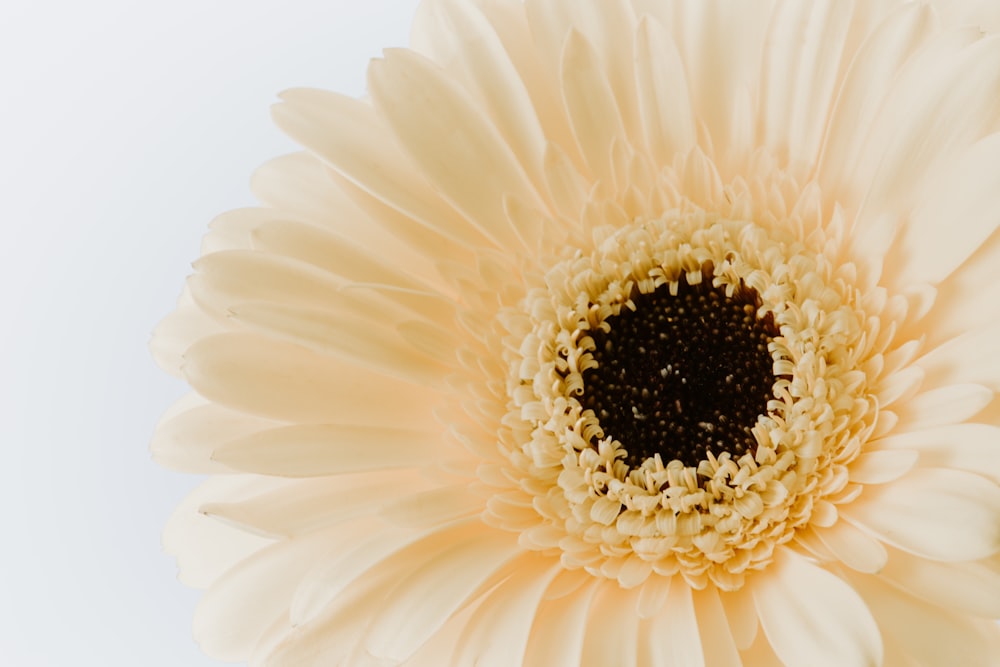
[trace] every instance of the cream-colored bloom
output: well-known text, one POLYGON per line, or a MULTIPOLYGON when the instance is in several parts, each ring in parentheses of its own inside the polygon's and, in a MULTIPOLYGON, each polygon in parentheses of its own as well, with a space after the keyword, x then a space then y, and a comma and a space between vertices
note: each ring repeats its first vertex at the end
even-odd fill
POLYGON ((253 182, 263 208, 230 212, 215 221, 181 300, 153 338, 157 358, 196 391, 164 417, 152 449, 162 464, 214 476, 179 509, 166 534, 187 583, 208 588, 195 620, 198 640, 210 655, 262 665, 709 665, 990 665, 1000 657, 1000 462, 1000 287, 1000 43, 967 3, 671 0, 431 0, 420 9, 410 50, 391 50, 371 65, 367 100, 316 90, 290 90, 275 110, 276 122, 307 150, 264 165, 253 182))

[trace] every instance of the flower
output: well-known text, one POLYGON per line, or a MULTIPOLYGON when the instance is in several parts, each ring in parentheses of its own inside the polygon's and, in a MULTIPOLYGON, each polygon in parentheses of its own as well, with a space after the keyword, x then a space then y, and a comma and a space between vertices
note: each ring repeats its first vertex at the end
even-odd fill
POLYGON ((263 208, 231 212, 216 219, 177 309, 157 330, 153 346, 161 365, 185 378, 196 392, 164 417, 152 449, 163 465, 214 475, 176 514, 165 537, 188 583, 208 588, 196 617, 197 639, 214 657, 272 665, 988 665, 1000 652, 1000 416, 1000 303, 994 267, 1000 258, 1000 39, 968 23, 968 11, 918 2, 718 2, 707 0, 439 0, 423 4, 410 49, 391 50, 369 67, 369 98, 359 100, 320 90, 290 90, 275 110, 276 122, 307 150, 266 164, 253 181, 263 208))

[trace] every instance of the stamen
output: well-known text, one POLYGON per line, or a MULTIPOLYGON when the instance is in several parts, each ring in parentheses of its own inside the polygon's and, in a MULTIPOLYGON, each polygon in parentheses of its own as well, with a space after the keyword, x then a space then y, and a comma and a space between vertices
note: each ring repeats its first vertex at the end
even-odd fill
POLYGON ((755 439, 751 431, 773 397, 773 360, 767 345, 777 333, 772 318, 758 318, 756 314, 760 299, 755 290, 742 286, 727 297, 723 287, 712 287, 711 272, 693 285, 681 280, 676 297, 664 286, 646 295, 636 291, 632 298, 636 310, 625 309, 607 321, 611 332, 593 331, 595 367, 584 374, 583 407, 593 411, 605 435, 621 443, 627 454, 625 461, 633 468, 658 453, 663 461, 679 460, 686 466, 697 467, 699 460, 728 451, 735 459, 755 449, 755 439))

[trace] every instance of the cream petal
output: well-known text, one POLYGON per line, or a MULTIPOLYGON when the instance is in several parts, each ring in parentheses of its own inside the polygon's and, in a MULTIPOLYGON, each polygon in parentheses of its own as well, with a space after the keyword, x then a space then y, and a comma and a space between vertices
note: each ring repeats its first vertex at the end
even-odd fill
POLYGON ((258 223, 250 234, 253 249, 293 258, 312 265, 350 281, 382 284, 410 290, 433 292, 434 288, 429 286, 422 280, 401 270, 384 258, 379 247, 362 247, 356 242, 330 230, 310 224, 287 220, 269 220, 258 223))
POLYGON ((764 48, 760 86, 758 118, 759 142, 795 165, 813 165, 819 152, 828 116, 838 90, 844 61, 851 57, 846 42, 852 22, 853 4, 828 0, 824 2, 779 2, 772 15, 764 48))
POLYGON ((932 349, 959 335, 1000 321, 1000 284, 996 279, 996 258, 1000 252, 1000 232, 995 232, 970 258, 938 285, 938 293, 929 312, 924 319, 916 322, 902 333, 925 338, 925 347, 932 349))
POLYGON ((256 332, 302 346, 323 355, 331 355, 403 381, 434 388, 440 388, 450 369, 420 354, 397 335, 395 331, 375 328, 367 321, 348 317, 341 313, 270 302, 247 302, 233 305, 229 310, 230 318, 256 332))
POLYGON ((996 655, 991 649, 986 639, 969 619, 955 614, 941 607, 927 604, 879 581, 878 576, 851 575, 851 581, 879 620, 883 633, 891 639, 921 665, 932 667, 950 667, 957 665, 976 667, 987 667, 995 664, 996 655))
MULTIPOLYGON (((419 310, 418 300, 404 295, 396 295, 396 303, 368 290, 348 290, 344 280, 318 268, 290 258, 252 251, 226 251, 202 257, 194 264, 198 272, 189 279, 192 296, 201 308, 224 321, 233 305, 251 302, 270 302, 318 310, 326 310, 368 320, 371 326, 382 326, 403 317, 412 318, 415 310, 419 310)), ((438 306, 448 312, 448 305, 443 302, 438 306)))
POLYGON ((557 561, 534 553, 527 553, 518 558, 513 566, 513 574, 489 593, 473 614, 456 645, 450 663, 454 665, 475 665, 479 667, 508 667, 512 665, 523 665, 529 637, 544 593, 561 568, 557 561))
POLYGON ((563 581, 569 581, 575 585, 568 594, 544 600, 540 603, 529 637, 525 654, 524 667, 579 667, 583 660, 583 647, 586 635, 587 621, 595 594, 601 588, 602 582, 581 571, 562 573, 553 584, 553 589, 563 581))
POLYGON ((150 447, 154 459, 160 464, 169 468, 205 474, 233 471, 231 467, 212 459, 213 453, 219 445, 279 425, 279 422, 254 418, 243 413, 232 411, 218 405, 206 402, 199 397, 197 402, 175 414, 166 414, 157 426, 150 447))
POLYGON ((637 612, 640 618, 644 619, 653 617, 660 612, 667 599, 671 582, 671 578, 660 576, 651 576, 643 583, 641 587, 637 604, 637 612))
POLYGON ((296 424, 252 433, 243 437, 230 439, 215 449, 211 458, 233 469, 264 474, 292 477, 311 477, 377 470, 418 467, 450 457, 462 458, 461 452, 449 446, 440 432, 378 426, 359 426, 347 424, 296 424))
POLYGON ((698 631, 700 636, 705 665, 712 667, 743 667, 737 646, 733 637, 719 593, 714 587, 707 587, 703 590, 692 591, 698 631))
POLYGON ((879 541, 845 521, 839 521, 834 525, 828 528, 815 528, 816 535, 835 557, 852 569, 867 573, 877 573, 885 566, 888 556, 886 549, 879 541))
POLYGON ((862 484, 883 484, 897 479, 914 467, 920 455, 916 452, 903 450, 899 451, 872 451, 861 453, 848 467, 850 482, 862 484))
POLYGON ((739 650, 746 650, 753 644, 758 634, 758 620, 754 602, 751 591, 747 586, 734 591, 721 593, 721 598, 732 636, 739 650))
POLYGON ((880 574, 882 578, 903 590, 934 605, 946 607, 955 611, 994 619, 1000 617, 1000 560, 995 556, 987 560, 958 563, 941 563, 927 560, 894 550, 886 566, 880 574))
POLYGON ((603 71, 595 50, 580 33, 574 30, 567 37, 561 56, 561 87, 566 110, 571 122, 577 145, 594 176, 606 182, 611 182, 611 150, 614 142, 621 142, 625 137, 625 128, 611 87, 603 71))
POLYGON ((520 248, 524 230, 513 229, 503 212, 502 197, 509 193, 539 208, 544 207, 526 174, 494 125, 487 120, 470 96, 433 64, 414 52, 402 50, 386 51, 384 60, 373 62, 369 69, 368 86, 375 105, 401 143, 437 189, 475 228, 500 246, 509 249, 520 248), (483 164, 489 165, 489 175, 485 178, 482 169, 483 164))
MULTIPOLYGON (((441 39, 453 42, 447 63, 460 70, 465 87, 478 96, 485 110, 531 180, 536 183, 541 183, 542 156, 546 140, 545 135, 525 84, 510 57, 497 31, 478 3, 445 1, 430 3, 441 27, 435 31, 441 39)), ((447 64, 438 60, 441 65, 447 64)))
MULTIPOLYGON (((864 193, 858 190, 871 181, 855 178, 856 168, 864 152, 868 135, 884 102, 894 78, 901 67, 929 38, 935 26, 933 10, 929 5, 918 3, 903 4, 868 35, 858 49, 841 85, 836 104, 832 113, 818 168, 821 180, 830 193, 852 203, 858 202, 864 193)), ((859 226, 855 233, 864 235, 868 229, 859 226)), ((876 251, 883 251, 885 247, 879 246, 876 251)))
POLYGON ((1000 490, 995 483, 977 475, 956 470, 929 468, 917 468, 890 484, 866 487, 860 498, 839 511, 857 525, 862 526, 887 543, 914 554, 935 560, 948 561, 972 560, 989 556, 1000 550, 1000 490))
POLYGON ((845 581, 786 549, 779 549, 774 564, 750 583, 757 611, 765 634, 774 651, 784 664, 839 667, 845 665, 879 665, 882 658, 882 643, 874 618, 862 600, 845 581))
POLYGON ((756 83, 767 24, 773 6, 772 2, 744 3, 734 4, 718 0, 700 2, 664 3, 654 0, 633 0, 637 14, 647 13, 656 17, 673 33, 684 62, 694 113, 708 136, 701 144, 715 147, 714 159, 727 176, 732 174, 736 165, 744 164, 749 157, 753 131, 753 109, 744 107, 744 99, 756 83), (726 45, 718 44, 719 35, 726 35, 726 45))
POLYGON ((563 149, 558 145, 550 142, 546 147, 544 159, 545 181, 549 193, 559 214, 569 222, 575 224, 579 222, 581 216, 589 194, 589 183, 577 170, 572 161, 563 149))
MULTIPOLYGON (((558 86, 558 56, 565 31, 554 41, 550 55, 546 46, 538 44, 537 24, 528 22, 528 15, 534 2, 516 3, 491 1, 479 4, 479 8, 489 19, 493 26, 528 93, 547 140, 568 148, 573 145, 572 131, 564 110, 558 86), (540 53, 541 49, 547 50, 545 56, 540 53)), ((575 164, 582 164, 582 158, 574 153, 571 157, 575 164)))
POLYGON ((363 644, 372 655, 402 661, 414 652, 481 588, 495 582, 499 571, 521 552, 513 535, 491 529, 481 530, 469 530, 467 536, 444 544, 435 558, 424 564, 400 581, 383 604, 383 608, 372 619, 363 644))
POLYGON ((979 474, 1000 484, 1000 461, 996 451, 1000 443, 1000 427, 983 424, 971 424, 967 423, 944 426, 894 435, 875 441, 872 445, 884 450, 907 450, 919 453, 919 463, 922 467, 957 469, 979 474))
POLYGON ((195 615, 195 639, 206 653, 220 659, 233 661, 244 660, 259 637, 276 619, 287 615, 290 602, 304 570, 323 558, 326 551, 343 537, 342 531, 318 532, 298 539, 282 541, 267 547, 234 567, 213 583, 202 598, 195 615))
POLYGON ((189 284, 185 286, 174 310, 161 320, 152 334, 149 347, 155 362, 164 370, 176 377, 183 377, 181 369, 184 352, 200 337, 224 332, 231 327, 208 314, 194 301, 189 284))
POLYGON ((165 527, 163 537, 164 550, 178 559, 179 581, 189 586, 202 589, 209 586, 237 564, 263 548, 271 545, 275 541, 233 527, 199 512, 201 505, 222 499, 240 498, 259 486, 259 478, 241 475, 213 476, 184 498, 172 514, 165 527))
POLYGON ((704 667, 706 663, 702 647, 701 629, 699 627, 692 596, 692 590, 681 577, 674 577, 671 582, 666 604, 659 614, 640 623, 640 665, 681 665, 693 667, 704 667))
POLYGON ((670 164, 675 153, 687 153, 697 142, 697 132, 683 63, 673 38, 661 24, 653 18, 647 16, 640 21, 636 38, 636 52, 635 61, 639 110, 645 132, 645 139, 654 162, 661 165, 670 164))
POLYGON ((938 387, 952 384, 971 383, 981 384, 995 392, 1000 392, 1000 321, 963 333, 931 350, 915 362, 926 371, 926 386, 938 387))
POLYGON ((993 400, 994 392, 984 386, 976 384, 957 384, 942 386, 919 393, 903 403, 897 405, 894 409, 899 419, 899 431, 904 432, 963 422, 975 416, 993 400))
POLYGON ((880 380, 875 388, 876 398, 880 407, 887 407, 892 406, 899 402, 903 402, 918 391, 925 376, 923 368, 917 365, 912 365, 900 371, 891 373, 886 377, 880 380))
POLYGON ((612 664, 624 667, 637 667, 637 641, 639 637, 640 625, 638 618, 631 610, 635 609, 638 597, 638 589, 622 590, 615 581, 601 580, 598 591, 590 607, 590 612, 583 641, 582 654, 579 667, 605 667, 612 664), (629 613, 622 613, 623 608, 629 613))
MULTIPOLYGON (((894 214, 901 224, 891 245, 884 249, 888 262, 900 275, 886 275, 890 286, 901 287, 915 281, 926 282, 943 278, 954 264, 975 249, 969 246, 981 232, 982 224, 971 225, 967 236, 958 229, 955 241, 946 241, 954 250, 944 247, 940 265, 946 272, 937 272, 938 262, 925 266, 911 264, 907 253, 914 252, 921 238, 906 231, 918 212, 906 218, 897 214, 919 204, 928 192, 937 197, 938 174, 956 168, 972 145, 996 128, 995 96, 988 92, 1000 85, 1000 39, 980 39, 978 31, 946 33, 916 54, 903 68, 876 121, 852 177, 857 182, 870 183, 857 218, 859 228, 886 212, 894 214), (903 244, 900 234, 908 238, 903 244)), ((917 226, 926 230, 940 222, 933 219, 917 226)), ((927 246, 922 246, 920 258, 927 257, 927 246)))
MULTIPOLYGON (((938 165, 926 175, 926 186, 921 188, 918 201, 892 247, 886 262, 886 276, 892 285, 903 286, 918 281, 938 283, 955 271, 1000 225, 1000 212, 995 208, 996 195, 1000 190, 1000 172, 995 168, 1000 161, 1000 134, 994 134, 978 142, 957 158, 938 165)), ((1000 70, 1000 41, 991 52, 994 70, 1000 70)), ((986 80, 976 84, 1000 89, 1000 75, 992 83, 986 80)), ((975 76, 968 72, 963 76, 975 76)))
POLYGON ((440 524, 462 518, 482 514, 487 501, 481 495, 474 492, 467 483, 450 486, 442 486, 403 497, 387 502, 380 508, 379 515, 391 523, 408 527, 430 528, 440 524))
MULTIPOLYGON (((371 104, 332 92, 312 89, 295 89, 282 94, 283 103, 273 107, 273 120, 282 130, 314 152, 327 164, 356 185, 396 210, 412 218, 431 230, 458 243, 476 246, 486 242, 484 237, 468 224, 446 203, 434 194, 419 166, 409 159, 398 144, 392 140, 391 129, 378 116, 371 104), (350 131, 329 131, 329 127, 350 128, 350 131)), ((328 207, 327 214, 338 209, 328 207)))
POLYGON ((387 422, 417 427, 431 424, 434 396, 428 391, 416 391, 415 387, 329 357, 322 357, 298 346, 249 334, 223 334, 200 340, 186 353, 184 371, 188 382, 205 397, 236 410, 287 422, 378 424, 387 422))
POLYGON ((202 238, 201 251, 203 255, 227 250, 242 249, 250 249, 252 245, 252 234, 254 230, 263 225, 277 221, 290 221, 295 218, 294 214, 281 212, 266 208, 242 208, 226 212, 213 219, 209 225, 209 232, 202 238))
POLYGON ((432 487, 432 483, 415 471, 385 471, 374 474, 344 474, 334 479, 319 477, 307 479, 285 480, 282 486, 269 490, 264 489, 242 500, 228 498, 202 504, 198 510, 204 515, 225 521, 246 531, 273 537, 295 537, 361 517, 369 521, 386 504, 421 493, 432 487))
POLYGON ((251 188, 255 197, 264 205, 302 219, 321 224, 331 218, 331 211, 341 211, 346 199, 330 178, 324 165, 311 154, 304 151, 275 158, 265 163, 254 172, 251 181, 251 188))
MULTIPOLYGON (((329 557, 305 573, 290 605, 289 622, 295 628, 310 628, 317 632, 349 606, 352 589, 363 589, 382 584, 385 593, 395 585, 397 577, 406 576, 440 549, 441 540, 447 540, 465 531, 468 521, 427 532, 388 530, 380 519, 369 519, 370 533, 350 542, 341 541, 339 551, 332 551, 329 557), (388 570, 392 565, 397 565, 397 571, 388 570)), ((371 615, 380 605, 382 600, 375 600, 375 608, 368 610, 371 615)), ((362 629, 369 619, 363 618, 362 629)))

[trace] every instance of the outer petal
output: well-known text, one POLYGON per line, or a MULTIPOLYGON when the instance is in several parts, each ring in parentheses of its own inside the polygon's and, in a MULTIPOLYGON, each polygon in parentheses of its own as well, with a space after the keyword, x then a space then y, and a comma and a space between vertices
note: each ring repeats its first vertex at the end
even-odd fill
POLYGON ((881 665, 883 648, 875 620, 865 604, 848 583, 833 574, 814 565, 787 549, 779 549, 776 560, 767 571, 749 582, 763 629, 774 651, 784 664, 839 667, 846 665, 881 665))
POLYGON ((839 511, 854 523, 863 526, 885 542, 914 554, 935 560, 948 561, 973 560, 990 556, 1000 551, 1000 490, 995 483, 975 474, 946 469, 918 468, 892 483, 867 488, 858 500, 839 511))

